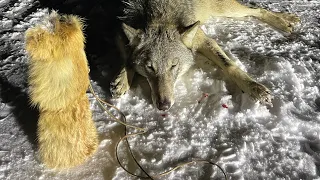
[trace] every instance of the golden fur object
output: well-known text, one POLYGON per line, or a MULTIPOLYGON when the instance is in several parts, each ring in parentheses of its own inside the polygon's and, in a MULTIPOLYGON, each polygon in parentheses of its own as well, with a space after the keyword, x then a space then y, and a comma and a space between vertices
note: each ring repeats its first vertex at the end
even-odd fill
POLYGON ((88 98, 86 93, 89 83, 89 70, 86 57, 84 50, 84 36, 82 31, 83 25, 80 18, 72 15, 65 15, 61 16, 54 11, 40 24, 26 31, 26 49, 30 57, 29 64, 29 79, 31 103, 39 108, 40 114, 38 125, 38 132, 39 150, 42 162, 49 168, 62 169, 70 168, 81 164, 96 151, 98 143, 97 131, 91 115, 88 98))

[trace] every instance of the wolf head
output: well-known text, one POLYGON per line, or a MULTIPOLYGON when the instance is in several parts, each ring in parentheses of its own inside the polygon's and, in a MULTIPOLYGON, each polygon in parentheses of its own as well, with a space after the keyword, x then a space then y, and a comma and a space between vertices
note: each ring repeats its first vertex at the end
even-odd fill
POLYGON ((135 70, 147 79, 151 88, 153 104, 160 110, 167 110, 174 104, 174 91, 175 83, 179 76, 185 73, 194 63, 194 57, 191 49, 189 48, 196 31, 198 22, 195 24, 185 28, 181 31, 174 27, 156 26, 151 26, 145 29, 146 30, 135 29, 123 23, 123 28, 133 50, 131 57, 135 70))

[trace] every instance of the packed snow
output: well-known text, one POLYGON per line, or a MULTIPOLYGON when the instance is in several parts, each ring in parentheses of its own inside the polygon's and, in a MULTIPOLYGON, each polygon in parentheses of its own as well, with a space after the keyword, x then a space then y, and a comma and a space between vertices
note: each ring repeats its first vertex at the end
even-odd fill
MULTIPOLYGON (((177 82, 175 90, 176 102, 168 112, 158 111, 152 104, 148 84, 143 78, 139 77, 135 79, 132 89, 120 99, 112 99, 107 88, 115 68, 114 63, 120 58, 110 55, 111 48, 101 47, 101 40, 113 44, 108 38, 100 37, 103 29, 112 28, 112 24, 103 24, 109 18, 98 18, 97 22, 89 19, 101 14, 107 16, 109 10, 113 8, 100 1, 83 7, 84 1, 78 0, 64 1, 66 7, 71 5, 75 8, 64 12, 86 14, 88 19, 87 32, 95 30, 97 34, 88 32, 88 59, 91 68, 92 84, 98 95, 115 105, 126 115, 127 123, 133 125, 148 129, 147 133, 129 138, 129 143, 137 159, 147 172, 154 175, 167 171, 182 163, 198 159, 209 160, 220 165, 230 179, 320 179, 320 96, 319 92, 320 66, 320 1, 293 0, 289 1, 261 0, 245 0, 244 4, 266 8, 276 12, 283 11, 296 13, 302 20, 291 35, 281 33, 252 18, 237 20, 224 18, 214 19, 201 27, 207 34, 218 41, 226 52, 235 60, 238 65, 271 90, 273 95, 272 106, 267 106, 251 101, 248 96, 222 80, 223 76, 219 71, 207 67, 194 67, 177 82), (96 42, 100 48, 92 48, 96 42), (84 13, 86 8, 90 8, 90 12, 84 13)), ((99 131, 100 143, 97 153, 84 164, 71 170, 58 172, 44 167, 38 158, 36 136, 37 110, 29 107, 27 79, 27 65, 28 59, 24 50, 24 31, 34 25, 53 8, 64 5, 58 0, 56 5, 47 6, 42 1, 30 0, 0 0, 0 155, 0 179, 14 180, 19 179, 83 179, 98 180, 139 179, 129 175, 118 165, 115 155, 115 146, 124 133, 124 127, 116 122, 100 109, 96 100, 88 91, 94 120, 99 131)), ((175 180, 180 179, 200 180, 209 179, 223 179, 223 174, 217 167, 198 163, 183 167, 159 179, 175 180)), ((144 176, 130 157, 126 145, 122 143, 119 150, 121 162, 127 166, 130 171, 144 176)), ((129 128, 126 133, 133 133, 138 131, 129 128)))

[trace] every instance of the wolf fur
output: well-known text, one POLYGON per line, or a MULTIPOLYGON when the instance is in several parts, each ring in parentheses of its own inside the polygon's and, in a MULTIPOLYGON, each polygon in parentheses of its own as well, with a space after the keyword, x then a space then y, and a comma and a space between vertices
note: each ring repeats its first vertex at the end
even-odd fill
POLYGON ((247 73, 242 70, 228 57, 214 40, 206 36, 198 26, 205 23, 212 17, 223 17, 238 18, 251 16, 270 25, 276 29, 280 30, 287 33, 292 33, 294 23, 299 22, 299 18, 293 14, 272 12, 261 8, 250 8, 240 4, 235 0, 124 0, 125 7, 122 19, 123 23, 123 30, 129 41, 129 59, 115 79, 111 84, 111 91, 114 97, 118 97, 122 95, 130 88, 130 84, 134 73, 136 72, 145 77, 149 82, 151 89, 153 102, 158 109, 163 110, 167 110, 174 104, 174 87, 176 80, 190 68, 195 62, 195 57, 200 54, 203 55, 223 70, 224 74, 238 86, 242 91, 247 93, 255 100, 265 103, 270 103, 272 97, 269 89, 252 79, 247 73))
POLYGON ((26 31, 25 37, 26 43, 26 49, 30 57, 29 64, 29 75, 30 95, 31 103, 39 108, 40 114, 38 125, 38 133, 39 151, 41 159, 46 166, 50 168, 63 169, 74 167, 82 163, 95 152, 97 148, 98 140, 96 128, 92 119, 89 107, 89 102, 86 93, 89 83, 87 59, 84 50, 84 36, 82 32, 83 25, 81 21, 78 17, 70 15, 61 16, 55 12, 52 12, 43 23, 26 31))

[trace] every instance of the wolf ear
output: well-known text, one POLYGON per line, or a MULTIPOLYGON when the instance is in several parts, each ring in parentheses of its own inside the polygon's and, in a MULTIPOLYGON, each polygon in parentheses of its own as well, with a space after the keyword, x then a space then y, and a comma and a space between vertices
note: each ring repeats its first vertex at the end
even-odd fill
POLYGON ((139 35, 141 32, 141 30, 137 30, 128 25, 127 26, 124 22, 122 25, 123 30, 129 41, 131 45, 136 44, 139 39, 139 35))
POLYGON ((192 48, 193 42, 193 40, 196 34, 199 27, 200 21, 198 21, 193 24, 185 28, 185 29, 181 36, 182 40, 182 41, 188 48, 192 48))

